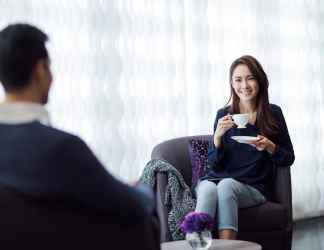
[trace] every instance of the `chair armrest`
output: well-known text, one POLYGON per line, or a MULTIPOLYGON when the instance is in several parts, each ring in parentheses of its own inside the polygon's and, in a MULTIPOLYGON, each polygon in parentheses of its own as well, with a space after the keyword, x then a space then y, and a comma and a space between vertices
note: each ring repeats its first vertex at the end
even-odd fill
POLYGON ((278 166, 276 169, 276 176, 274 190, 274 196, 275 202, 277 202, 283 205, 287 208, 287 212, 289 227, 291 223, 292 225, 292 197, 291 180, 290 167, 282 167, 278 166))
POLYGON ((165 197, 167 182, 167 174, 165 173, 157 173, 156 176, 156 202, 157 212, 160 223, 160 228, 161 232, 160 241, 163 242, 170 241, 171 239, 169 230, 168 225, 168 214, 167 207, 164 205, 165 197))

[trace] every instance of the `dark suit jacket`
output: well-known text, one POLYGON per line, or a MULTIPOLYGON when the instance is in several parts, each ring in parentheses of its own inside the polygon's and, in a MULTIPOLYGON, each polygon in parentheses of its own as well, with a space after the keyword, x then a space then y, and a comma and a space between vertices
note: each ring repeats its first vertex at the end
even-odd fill
POLYGON ((108 173, 84 142, 78 137, 51 127, 46 126, 36 121, 28 123, 12 125, 4 124, 0 124, 0 138, 1 142, 0 159, 0 185, 7 188, 11 188, 28 195, 39 197, 51 197, 55 199, 65 199, 77 201, 82 206, 86 206, 107 214, 119 223, 126 224, 139 222, 153 210, 153 197, 148 195, 139 188, 134 188, 124 184, 116 179, 108 173))

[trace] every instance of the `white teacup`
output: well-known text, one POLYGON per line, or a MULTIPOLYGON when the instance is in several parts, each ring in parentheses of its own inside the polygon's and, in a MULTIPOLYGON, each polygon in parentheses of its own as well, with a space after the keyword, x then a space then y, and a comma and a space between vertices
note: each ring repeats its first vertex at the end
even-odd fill
POLYGON ((249 121, 249 114, 234 114, 233 116, 232 114, 232 119, 233 119, 235 124, 239 127, 236 128, 246 128, 246 125, 249 121))

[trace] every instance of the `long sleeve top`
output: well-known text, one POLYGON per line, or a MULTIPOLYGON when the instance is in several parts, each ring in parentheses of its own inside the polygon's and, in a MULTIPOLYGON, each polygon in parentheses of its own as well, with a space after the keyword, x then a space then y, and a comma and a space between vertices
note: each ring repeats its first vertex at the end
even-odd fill
MULTIPOLYGON (((208 157, 208 165, 209 167, 206 174, 202 179, 207 179, 218 183, 221 179, 228 178, 233 178, 243 183, 248 184, 259 190, 263 194, 267 197, 269 196, 275 168, 279 166, 289 166, 293 164, 295 158, 292 144, 290 138, 285 120, 280 107, 274 104, 270 104, 271 111, 279 127, 279 133, 276 141, 272 141, 277 145, 275 151, 272 155, 265 150, 259 151, 250 145, 239 143, 230 137, 240 135, 253 136, 257 136, 260 132, 259 128, 255 125, 248 123, 245 129, 230 128, 222 137, 220 147, 215 147, 213 143, 209 148, 208 157)), ((214 133, 217 127, 218 120, 229 113, 229 106, 218 110, 214 126, 214 133)))
POLYGON ((37 121, 17 124, 4 124, 0 123, 0 135, 2 146, 0 153, 0 186, 10 188, 31 196, 48 198, 53 197, 57 199, 76 201, 82 205, 101 212, 109 216, 118 223, 128 225, 138 223, 146 217, 150 215, 154 207, 154 198, 153 193, 143 187, 134 188, 117 180, 107 171, 84 142, 78 137, 51 127, 44 125, 37 121))

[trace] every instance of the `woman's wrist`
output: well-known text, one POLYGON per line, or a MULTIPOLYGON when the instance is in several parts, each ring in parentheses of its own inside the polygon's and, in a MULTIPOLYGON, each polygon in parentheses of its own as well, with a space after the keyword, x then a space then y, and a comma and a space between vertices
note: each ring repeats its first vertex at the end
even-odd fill
POLYGON ((275 152, 276 148, 276 144, 274 144, 274 143, 270 141, 270 143, 267 148, 267 150, 271 155, 275 152))

